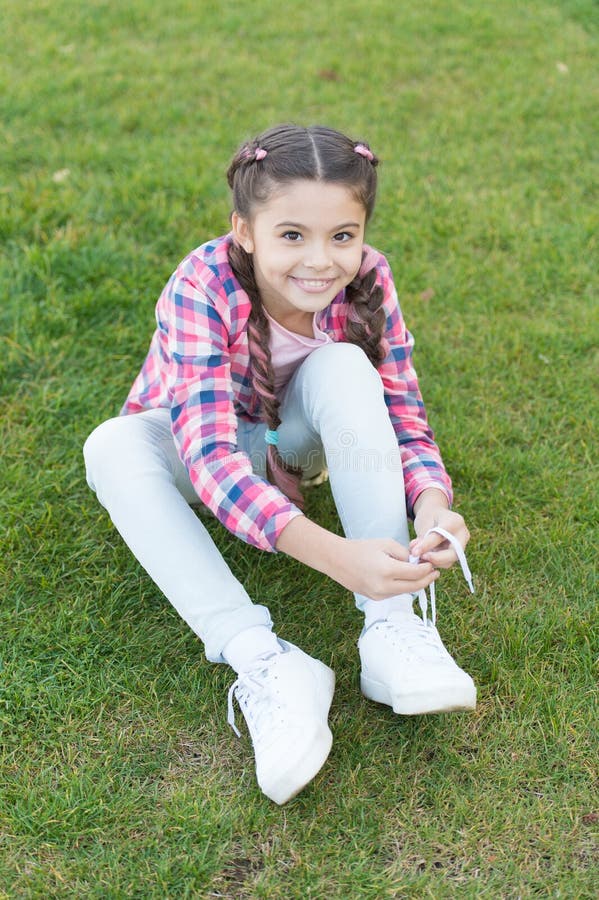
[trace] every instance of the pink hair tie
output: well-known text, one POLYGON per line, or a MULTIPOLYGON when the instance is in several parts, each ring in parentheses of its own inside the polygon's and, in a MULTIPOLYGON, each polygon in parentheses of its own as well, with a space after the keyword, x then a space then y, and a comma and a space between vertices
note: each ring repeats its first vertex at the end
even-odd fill
POLYGON ((374 159, 374 154, 363 144, 357 144, 354 148, 354 152, 366 158, 372 163, 374 159))
POLYGON ((264 159, 267 155, 267 150, 266 150, 262 148, 257 148, 255 151, 255 157, 256 161, 259 161, 264 159))

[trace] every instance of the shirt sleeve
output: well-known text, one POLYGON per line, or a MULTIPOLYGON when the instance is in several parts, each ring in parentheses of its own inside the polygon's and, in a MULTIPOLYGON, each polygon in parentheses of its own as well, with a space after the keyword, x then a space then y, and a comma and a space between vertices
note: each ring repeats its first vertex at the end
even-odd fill
POLYGON ((228 530, 248 543, 268 551, 274 551, 278 536, 291 519, 302 513, 281 491, 253 472, 249 456, 237 449, 237 428, 228 345, 228 330, 215 301, 209 290, 182 273, 175 273, 164 292, 158 305, 158 325, 161 337, 163 359, 166 364, 173 436, 180 456, 187 469, 198 496, 228 530))
POLYGON ((402 316, 390 268, 387 262, 383 259, 378 265, 377 280, 384 290, 383 306, 386 316, 385 340, 388 346, 387 356, 379 368, 385 391, 385 398, 398 443, 402 465, 408 512, 412 517, 415 502, 422 491, 428 488, 437 488, 445 493, 450 504, 453 498, 451 481, 446 471, 432 431, 428 423, 425 409, 412 361, 413 337, 407 329, 402 316))

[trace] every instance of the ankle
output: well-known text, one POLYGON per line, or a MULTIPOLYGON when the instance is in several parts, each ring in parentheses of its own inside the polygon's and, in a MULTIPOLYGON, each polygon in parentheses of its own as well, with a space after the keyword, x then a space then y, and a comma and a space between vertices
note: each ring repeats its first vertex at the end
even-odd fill
POLYGON ((223 648, 222 655, 228 664, 239 674, 250 669, 252 665, 258 658, 275 653, 282 653, 283 649, 275 633, 267 625, 258 625, 243 630, 233 637, 223 648))
POLYGON ((365 616, 364 628, 368 629, 375 622, 386 618, 392 613, 401 613, 409 616, 413 611, 413 596, 409 594, 402 594, 379 601, 367 600, 362 609, 365 616))

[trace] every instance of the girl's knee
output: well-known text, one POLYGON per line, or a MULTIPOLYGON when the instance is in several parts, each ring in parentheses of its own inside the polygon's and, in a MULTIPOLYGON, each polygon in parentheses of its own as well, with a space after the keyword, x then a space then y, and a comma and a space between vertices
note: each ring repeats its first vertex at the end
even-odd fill
POLYGON ((108 419, 95 428, 84 444, 83 452, 86 459, 104 459, 116 453, 119 455, 130 448, 138 452, 145 448, 153 449, 172 439, 169 410, 161 408, 157 408, 134 414, 118 416, 108 419))
POLYGON ((314 358, 318 384, 325 389, 334 391, 339 397, 360 395, 364 392, 374 391, 379 393, 383 391, 382 381, 378 372, 372 364, 360 346, 349 343, 333 343, 314 351, 308 359, 314 358))
POLYGON ((127 459, 131 456, 137 455, 143 447, 151 447, 155 443, 159 443, 161 438, 161 431, 151 428, 151 423, 143 420, 144 413, 135 415, 117 416, 103 422, 95 428, 84 443, 83 453, 88 473, 100 471, 112 467, 118 463, 125 464, 127 459))
POLYGON ((112 458, 120 442, 120 433, 122 429, 120 422, 122 417, 114 417, 103 422, 94 429, 83 444, 83 453, 86 469, 87 484, 94 490, 95 476, 102 465, 106 465, 112 458))
POLYGON ((108 486, 120 485, 122 490, 128 490, 129 484, 140 477, 157 476, 173 482, 175 475, 174 468, 180 464, 170 427, 170 417, 168 409, 153 409, 145 412, 111 418, 100 424, 85 441, 83 452, 86 468, 86 476, 89 486, 98 494, 108 486))
POLYGON ((99 425, 90 433, 83 446, 83 454, 86 461, 93 458, 95 454, 105 449, 107 444, 112 443, 112 435, 116 429, 114 423, 118 421, 118 417, 106 420, 99 425))

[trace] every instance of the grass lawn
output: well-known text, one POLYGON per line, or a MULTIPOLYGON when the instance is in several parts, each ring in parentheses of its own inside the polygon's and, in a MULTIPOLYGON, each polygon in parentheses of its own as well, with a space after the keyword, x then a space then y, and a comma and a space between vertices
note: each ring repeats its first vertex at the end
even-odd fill
MULTIPOLYGON (((597 7, 592 0, 424 0, 334 0, 287 5, 255 0, 128 0, 4 0, 0 41, 2 136, 0 143, 0 409, 2 436, 0 597, 0 897, 307 898, 596 897, 598 876, 597 707, 595 684, 598 519, 596 458, 599 416, 597 282, 597 7), (148 347, 156 298, 173 267, 191 248, 227 230, 229 200, 223 171, 240 140, 283 120, 323 122, 368 139, 382 158, 380 200, 368 237, 392 262, 405 318, 417 338, 415 359, 428 412, 455 484, 456 504, 473 531, 468 555, 478 590, 470 597, 458 570, 445 573, 438 588, 441 634, 479 686, 479 708, 471 715, 401 719, 359 695, 356 641, 361 623, 346 590, 289 559, 254 551, 213 523, 212 534, 253 597, 269 606, 280 633, 334 667, 338 685, 332 709, 333 752, 316 780, 288 806, 278 809, 256 787, 249 738, 237 739, 225 720, 231 669, 206 663, 201 645, 136 563, 85 483, 80 447, 94 426, 118 411, 148 347)), ((332 529, 339 528, 329 489, 322 485, 310 493, 308 513, 332 529)))

